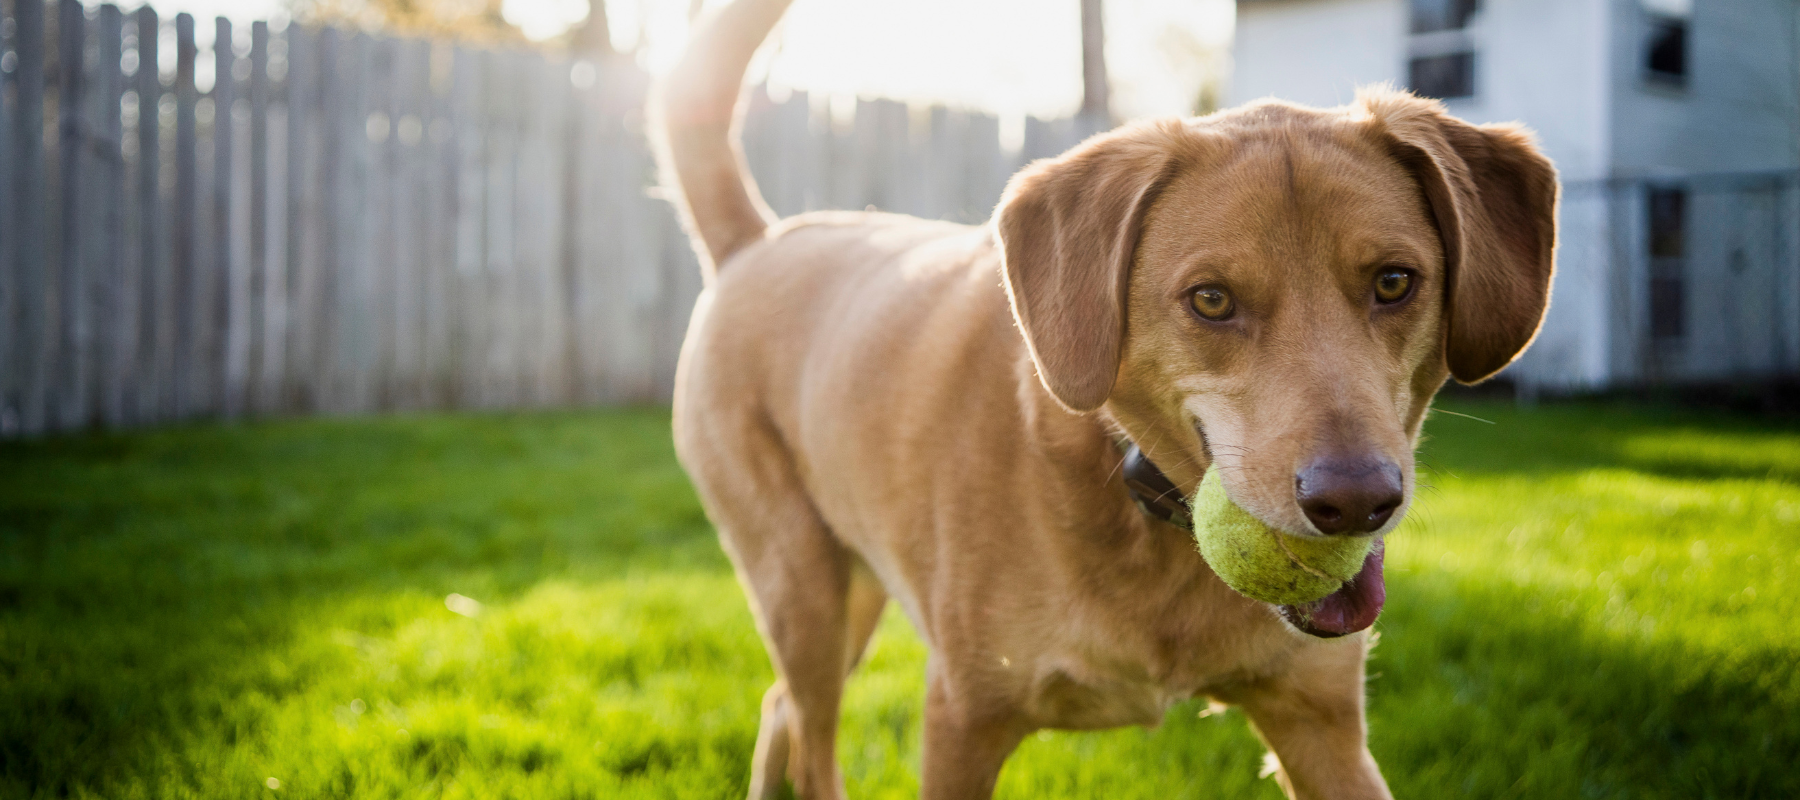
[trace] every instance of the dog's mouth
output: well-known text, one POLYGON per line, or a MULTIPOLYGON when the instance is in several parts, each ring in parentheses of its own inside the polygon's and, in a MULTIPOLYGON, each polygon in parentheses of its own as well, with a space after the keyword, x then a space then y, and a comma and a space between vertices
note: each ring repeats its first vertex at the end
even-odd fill
POLYGON ((1383 570, 1384 541, 1378 538, 1367 555, 1359 573, 1333 593, 1314 602, 1302 605, 1281 605, 1277 607, 1282 617, 1299 630, 1318 638, 1336 638, 1370 628, 1380 614, 1386 598, 1383 570))

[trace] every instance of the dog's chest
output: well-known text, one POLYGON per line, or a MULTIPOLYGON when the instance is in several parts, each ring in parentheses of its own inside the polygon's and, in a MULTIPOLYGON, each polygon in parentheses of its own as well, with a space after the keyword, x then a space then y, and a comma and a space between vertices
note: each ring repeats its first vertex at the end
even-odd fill
POLYGON ((1199 608, 1175 602, 1164 619, 1151 615, 1117 627, 1117 616, 1101 624, 1094 620, 1072 620, 1062 641, 1034 658, 1028 705, 1034 716, 1055 727, 1086 728, 1157 724, 1171 707, 1198 696, 1217 696, 1279 668, 1292 651, 1293 640, 1272 614, 1261 608, 1239 609, 1199 608))

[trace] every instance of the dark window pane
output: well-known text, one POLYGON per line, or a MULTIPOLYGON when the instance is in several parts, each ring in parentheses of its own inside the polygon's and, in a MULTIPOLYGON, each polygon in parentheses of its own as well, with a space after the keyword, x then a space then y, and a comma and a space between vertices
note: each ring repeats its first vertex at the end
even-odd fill
POLYGON ((1685 211, 1686 191, 1679 187, 1650 188, 1648 197, 1650 256, 1661 258, 1681 257, 1685 253, 1685 211))
POLYGON ((1424 33, 1437 31, 1461 29, 1466 26, 1469 18, 1479 7, 1479 0, 1411 0, 1411 30, 1415 33, 1424 33))
POLYGON ((1646 64, 1649 74, 1653 77, 1679 80, 1684 79, 1687 73, 1687 23, 1681 20, 1667 19, 1654 20, 1648 46, 1646 64))
POLYGON ((1679 277, 1655 277, 1650 280, 1650 324, 1652 337, 1659 338, 1681 337, 1684 333, 1683 300, 1684 280, 1679 277))
POLYGON ((1441 99, 1468 97, 1474 95, 1474 55, 1466 52, 1412 59, 1409 64, 1409 86, 1416 94, 1441 99))

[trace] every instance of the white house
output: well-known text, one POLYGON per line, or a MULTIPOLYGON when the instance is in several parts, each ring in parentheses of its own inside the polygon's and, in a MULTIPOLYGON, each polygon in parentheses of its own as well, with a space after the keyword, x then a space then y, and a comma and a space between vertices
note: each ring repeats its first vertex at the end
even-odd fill
POLYGON ((1551 313, 1536 345, 1507 375, 1526 384, 1571 389, 1654 382, 1752 379, 1800 374, 1800 4, 1792 0, 1238 0, 1231 103, 1269 96, 1322 107, 1349 102, 1360 85, 1385 82, 1444 99, 1452 113, 1474 122, 1521 121, 1536 131, 1564 180, 1557 277, 1551 313))

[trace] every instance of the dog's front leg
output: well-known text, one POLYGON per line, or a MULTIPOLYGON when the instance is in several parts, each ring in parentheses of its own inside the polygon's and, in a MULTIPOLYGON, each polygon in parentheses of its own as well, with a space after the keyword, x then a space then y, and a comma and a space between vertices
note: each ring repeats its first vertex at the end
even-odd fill
POLYGON ((928 681, 924 717, 921 800, 984 800, 991 797, 997 778, 1006 759, 1029 732, 1029 727, 1019 723, 1014 715, 1000 710, 980 708, 974 705, 976 694, 965 687, 953 688, 937 663, 928 667, 928 681))
POLYGON ((1364 709, 1365 634, 1340 640, 1310 644, 1297 653, 1291 668, 1279 677, 1256 684, 1235 697, 1279 762, 1278 779, 1289 798, 1300 800, 1391 800, 1391 795, 1377 765, 1367 748, 1364 709))

